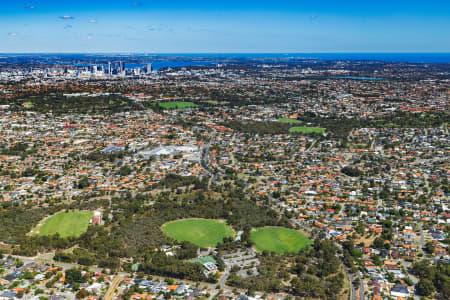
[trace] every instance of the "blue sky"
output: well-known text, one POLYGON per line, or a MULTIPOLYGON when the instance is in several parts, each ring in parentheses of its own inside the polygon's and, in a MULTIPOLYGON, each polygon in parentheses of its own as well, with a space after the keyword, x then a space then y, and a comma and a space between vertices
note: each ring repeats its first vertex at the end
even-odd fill
POLYGON ((258 0, 199 1, 157 0, 57 0, 0 0, 0 53, 16 52, 133 52, 146 53, 257 52, 444 52, 450 52, 450 0, 435 0, 419 1, 415 0, 343 1, 336 0, 294 1, 280 0, 274 1, 258 0))

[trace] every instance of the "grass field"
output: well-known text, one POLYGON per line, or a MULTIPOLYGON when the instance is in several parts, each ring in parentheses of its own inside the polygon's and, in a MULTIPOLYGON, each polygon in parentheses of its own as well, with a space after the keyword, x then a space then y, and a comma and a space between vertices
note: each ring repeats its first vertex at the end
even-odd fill
POLYGON ((280 227, 266 227, 262 228, 254 229, 253 230, 250 237, 254 244, 257 249, 261 251, 268 250, 276 253, 281 254, 288 252, 297 252, 301 249, 311 244, 311 241, 302 233, 298 231, 286 228, 280 227))
POLYGON ((281 118, 277 120, 278 122, 292 124, 297 124, 302 122, 300 121, 295 119, 289 118, 281 118))
POLYGON ((190 260, 189 261, 189 262, 194 263, 199 263, 204 264, 210 262, 216 264, 216 260, 211 256, 206 256, 198 258, 190 260))
POLYGON ((188 241, 200 247, 213 247, 217 245, 217 243, 222 241, 224 237, 229 237, 233 235, 233 229, 225 223, 227 222, 223 220, 199 219, 185 219, 167 223, 162 226, 163 232, 168 236, 178 241, 188 241))
POLYGON ((174 109, 178 109, 193 108, 198 107, 198 105, 194 103, 190 102, 162 102, 157 104, 163 108, 169 110, 174 109))
POLYGON ((24 102, 23 105, 23 107, 29 109, 34 107, 33 103, 31 102, 24 102))
POLYGON ((289 129, 289 132, 292 133, 321 133, 325 132, 325 128, 313 127, 300 127, 296 126, 289 129))
POLYGON ((84 233, 88 229, 89 222, 93 215, 93 213, 88 211, 71 211, 69 212, 61 212, 55 215, 50 217, 44 221, 42 225, 35 228, 34 232, 41 236, 52 235, 58 232, 61 237, 71 237, 69 236, 77 237, 84 233))
POLYGON ((225 105, 230 103, 227 101, 220 101, 220 102, 216 100, 208 100, 206 101, 202 101, 202 102, 214 105, 225 105))
POLYGON ((361 149, 366 149, 370 148, 370 143, 348 143, 347 146, 348 148, 361 149))

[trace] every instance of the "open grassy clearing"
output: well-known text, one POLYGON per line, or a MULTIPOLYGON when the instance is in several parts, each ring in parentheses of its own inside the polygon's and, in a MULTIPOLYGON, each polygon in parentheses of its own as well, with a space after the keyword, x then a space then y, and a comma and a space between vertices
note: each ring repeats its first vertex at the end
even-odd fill
POLYGON ((321 133, 325 132, 325 128, 315 127, 309 127, 297 126, 289 129, 289 132, 292 133, 321 133))
POLYGON ((292 124, 298 124, 302 122, 300 121, 295 119, 289 118, 281 118, 277 120, 278 122, 292 124))
POLYGON ((274 252, 279 254, 283 254, 287 252, 297 252, 312 243, 304 234, 298 231, 286 228, 280 227, 265 227, 261 228, 253 229, 250 237, 254 244, 257 249, 261 251, 265 250, 274 252))
POLYGON ((188 241, 200 247, 213 247, 223 240, 223 238, 233 236, 233 231, 231 227, 227 225, 225 220, 199 219, 184 219, 166 223, 162 227, 162 231, 168 236, 178 241, 188 241))
POLYGON ((31 102, 24 102, 23 105, 24 108, 29 109, 34 107, 33 103, 31 102))
POLYGON ((173 109, 180 109, 193 108, 198 107, 198 105, 194 103, 190 102, 162 102, 158 103, 158 105, 163 108, 168 110, 173 109))
POLYGON ((37 226, 32 232, 41 236, 52 235, 58 232, 61 237, 77 237, 86 232, 89 224, 89 222, 93 215, 93 213, 88 211, 72 211, 68 212, 61 212, 44 220, 42 224, 37 226))
POLYGON ((205 256, 203 257, 198 258, 190 260, 189 261, 189 262, 194 263, 199 263, 204 264, 209 262, 212 263, 216 264, 216 260, 211 256, 205 256))
POLYGON ((370 148, 370 143, 348 143, 347 147, 349 148, 360 149, 366 149, 370 148))
POLYGON ((227 101, 220 101, 220 102, 216 100, 206 100, 208 101, 203 101, 201 102, 206 103, 214 105, 225 105, 230 103, 227 101))

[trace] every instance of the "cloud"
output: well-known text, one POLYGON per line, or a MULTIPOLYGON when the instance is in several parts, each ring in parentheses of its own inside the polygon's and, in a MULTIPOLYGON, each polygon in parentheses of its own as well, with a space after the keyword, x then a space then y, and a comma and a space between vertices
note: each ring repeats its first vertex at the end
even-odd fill
POLYGON ((33 5, 27 5, 23 8, 28 9, 34 9, 37 8, 33 5))
POLYGON ((17 33, 15 32, 10 32, 7 34, 11 37, 16 37, 17 35, 17 33))
POLYGON ((93 20, 89 20, 89 23, 92 24, 97 24, 98 23, 97 20, 91 19, 93 20))
POLYGON ((74 17, 69 15, 66 15, 58 17, 63 20, 73 20, 74 18, 74 17))
POLYGON ((73 28, 72 27, 72 25, 65 25, 64 28, 65 30, 73 28))

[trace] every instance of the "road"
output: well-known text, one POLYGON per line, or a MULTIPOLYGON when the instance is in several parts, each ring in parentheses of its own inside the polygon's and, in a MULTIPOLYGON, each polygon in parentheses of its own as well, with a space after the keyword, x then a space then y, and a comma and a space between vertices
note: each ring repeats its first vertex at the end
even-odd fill
POLYGON ((315 145, 317 141, 317 139, 315 139, 308 148, 308 149, 305 150, 306 153, 311 151, 311 150, 315 145))
POLYGON ((109 288, 104 297, 104 300, 112 300, 114 296, 116 290, 120 284, 124 279, 122 276, 118 275, 116 275, 113 280, 109 288))
POLYGON ((346 204, 344 204, 346 203, 342 204, 341 210, 340 210, 338 215, 341 219, 345 216, 344 215, 346 208, 346 204))
MULTIPOLYGON (((48 264, 60 267, 64 269, 79 268, 86 267, 77 264, 57 262, 51 259, 42 259, 38 257, 26 257, 14 255, 11 256, 22 261, 26 264, 31 263, 37 263, 48 264)), ((117 289, 124 278, 133 276, 129 274, 124 272, 119 272, 114 278, 105 296, 104 300, 110 300, 114 297, 114 293, 117 289)), ((226 270, 226 272, 222 276, 219 281, 219 285, 222 290, 227 293, 231 294, 234 288, 230 288, 226 286, 226 282, 230 274, 230 270, 226 270)), ((202 282, 201 285, 205 288, 214 291, 211 295, 210 299, 219 294, 220 291, 216 289, 217 284, 213 284, 207 283, 202 282)), ((191 285, 195 285, 198 283, 189 280, 185 280, 175 279, 179 282, 191 285)), ((89 267, 89 270, 92 271, 102 273, 102 269, 97 268, 93 267, 89 267)), ((169 277, 156 276, 152 276, 156 280, 163 281, 169 277)), ((282 297, 276 294, 271 294, 270 297, 276 299, 283 299, 286 297, 282 297)), ((73 299, 74 295, 68 293, 63 295, 68 299, 73 299)), ((237 288, 238 291, 245 293, 245 290, 237 288)), ((261 292, 256 292, 257 295, 261 296, 264 294, 261 292)))
POLYGON ((376 139, 374 138, 371 143, 370 148, 373 152, 375 149, 375 147, 376 139))
POLYGON ((354 279, 354 277, 352 273, 351 273, 349 268, 344 264, 344 261, 342 256, 340 256, 339 259, 341 262, 347 274, 349 280, 350 288, 350 300, 357 300, 356 297, 356 293, 355 288, 353 283, 354 279))
POLYGON ((228 278, 230 274, 231 268, 226 268, 224 275, 220 278, 219 285, 221 289, 225 289, 226 287, 225 285, 228 278))
POLYGON ((364 300, 365 298, 364 293, 365 295, 364 290, 364 281, 361 275, 361 272, 358 271, 357 274, 358 277, 360 282, 360 286, 359 289, 360 293, 359 297, 360 300, 364 300))
MULTIPOLYGON (((19 259, 25 263, 23 264, 26 264, 36 262, 44 264, 48 264, 63 268, 63 269, 78 268, 84 268, 85 266, 80 265, 72 263, 66 263, 54 261, 53 259, 45 259, 38 257, 26 257, 14 255, 11 256, 15 258, 19 259)), ((102 273, 102 269, 93 267, 89 267, 90 271, 102 273)))
MULTIPOLYGON (((21 260, 25 263, 38 262, 48 264, 50 264, 61 267, 65 269, 76 268, 83 268, 84 266, 68 263, 57 262, 51 259, 43 259, 38 257, 30 258, 31 257, 13 256, 21 260)), ((201 158, 200 162, 202 167, 211 175, 213 175, 211 180, 216 181, 216 175, 210 170, 208 166, 209 150, 216 136, 216 131, 214 131, 211 136, 210 140, 201 148, 201 158)), ((117 276, 115 276, 105 296, 104 300, 112 300, 115 292, 120 284, 126 276, 130 274, 120 272, 117 276)), ((218 285, 223 292, 232 293, 232 289, 226 286, 226 282, 230 274, 231 269, 228 266, 219 280, 218 285)), ((303 223, 299 220, 295 219, 290 220, 306 232, 310 234, 312 230, 312 228, 303 223)), ((203 285, 214 292, 211 294, 210 299, 211 299, 218 295, 220 291, 216 289, 216 285, 203 283, 203 285)), ((351 290, 352 300, 356 300, 356 296, 355 288, 353 284, 353 280, 350 280, 351 290)), ((361 284, 360 292, 364 296, 364 287, 362 278, 360 278, 361 284)), ((102 270, 94 267, 90 267, 89 270, 96 272, 102 272, 102 270)), ((187 284, 193 284, 195 283, 187 280, 178 280, 187 284)), ((349 280, 353 278, 349 271, 346 268, 349 278, 349 280)), ((233 154, 231 153, 232 163, 234 166, 235 162, 233 154)), ((282 214, 278 207, 273 207, 278 213, 282 214)), ((313 147, 316 141, 315 140, 308 150, 313 147)), ((279 295, 272 295, 273 298, 278 298, 279 295)), ((156 278, 164 279, 164 277, 154 276, 156 278)), ((341 213, 345 210, 345 206, 341 209, 341 213)), ((248 183, 245 179, 247 189, 249 185, 248 183)), ((362 295, 361 300, 365 298, 362 295)), ((232 140, 234 140, 234 135, 232 140)))
MULTIPOLYGON (((353 282, 353 276, 350 271, 344 263, 343 261, 343 257, 339 255, 339 258, 347 273, 349 279, 350 287, 351 285, 350 298, 352 300, 357 300, 356 297, 357 294, 356 291, 357 290, 353 282)), ((304 226, 306 225, 301 221, 297 219, 291 219, 292 222, 297 225, 304 231, 310 234, 312 232, 312 228, 308 226, 304 226)), ((360 272, 357 272, 358 277, 360 281, 360 288, 359 286, 360 294, 359 296, 361 300, 365 299, 364 298, 364 282, 360 272)), ((342 248, 341 244, 334 243, 338 248, 342 248)), ((278 212, 281 213, 278 209, 274 209, 278 212)), ((342 210, 344 209, 343 207, 342 210)))
POLYGON ((351 142, 350 141, 350 139, 353 134, 354 130, 354 129, 353 127, 347 137, 347 141, 351 142))
MULTIPOLYGON (((408 275, 412 282, 415 287, 416 285, 419 281, 414 275, 410 273, 409 269, 411 265, 411 263, 404 260, 400 260, 401 264, 403 265, 406 270, 408 275)), ((419 297, 416 293, 415 295, 415 290, 414 293, 414 299, 416 300, 420 300, 420 295, 419 297)))
POLYGON ((216 181, 217 177, 217 175, 209 169, 208 164, 209 150, 213 141, 214 141, 216 135, 216 131, 213 131, 213 132, 209 141, 205 144, 201 150, 201 158, 200 163, 204 170, 205 169, 211 177, 210 182, 210 183, 216 181))
POLYGON ((425 242, 423 228, 423 223, 421 222, 419 223, 420 237, 420 244, 422 250, 425 246, 425 242))
MULTIPOLYGON (((233 150, 231 150, 229 155, 231 160, 231 163, 234 168, 235 165, 235 159, 234 155, 233 150)), ((230 145, 234 145, 235 137, 236 139, 236 134, 233 134, 232 139, 231 137, 230 145)), ((234 149, 233 147, 232 149, 234 149)))

